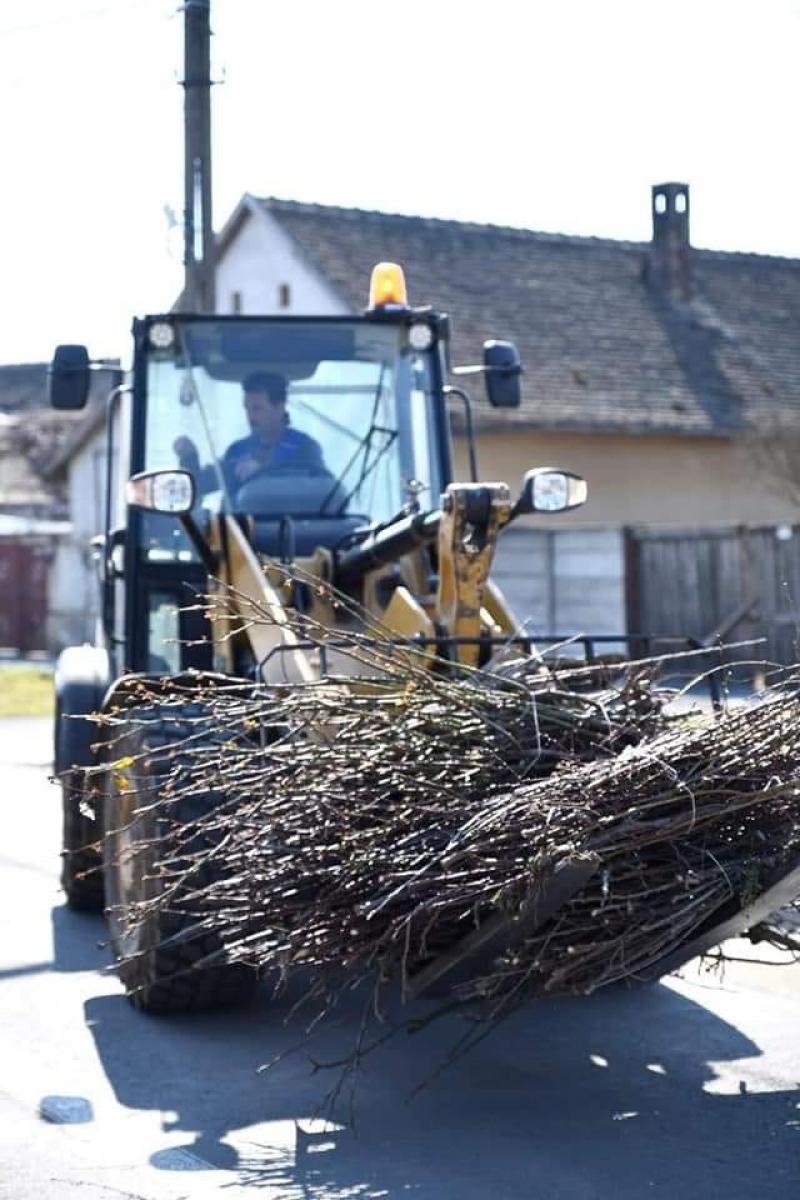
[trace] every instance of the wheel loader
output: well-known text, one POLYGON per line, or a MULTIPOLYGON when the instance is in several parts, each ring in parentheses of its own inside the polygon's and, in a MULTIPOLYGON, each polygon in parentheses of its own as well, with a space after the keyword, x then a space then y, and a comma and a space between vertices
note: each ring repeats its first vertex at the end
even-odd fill
MULTIPOLYGON (((134 321, 132 373, 109 396, 106 417, 107 476, 105 525, 93 542, 102 598, 97 643, 64 649, 56 669, 55 767, 63 786, 64 826, 62 884, 72 908, 106 909, 120 976, 133 1004, 146 1011, 180 1011, 235 1003, 251 991, 255 978, 246 963, 227 960, 212 920, 189 925, 174 905, 156 903, 166 885, 158 867, 166 826, 158 799, 175 768, 191 773, 191 747, 225 747, 225 737, 203 702, 203 688, 236 684, 270 689, 312 685, 324 677, 360 693, 369 688, 369 662, 353 651, 354 641, 377 629, 422 668, 461 675, 484 666, 511 643, 532 651, 490 573, 499 536, 521 514, 564 512, 586 501, 586 481, 564 470, 533 467, 514 498, 507 483, 477 481, 469 395, 447 381, 460 370, 483 375, 489 405, 499 409, 519 406, 521 364, 512 343, 487 340, 481 364, 459 368, 450 363, 448 316, 408 304, 401 267, 380 263, 373 273, 368 307, 361 316, 295 317, 152 315, 134 321), (471 480, 454 482, 448 405, 452 396, 464 405, 471 480), (113 714, 112 753, 101 718, 113 714)), ((785 869, 745 911, 736 899, 708 921, 678 959, 691 956, 746 928, 797 894, 798 869, 785 869)), ((80 410, 86 405, 92 364, 85 346, 58 346, 50 371, 50 401, 59 410, 80 410)), ((497 945, 526 931, 522 920, 514 931, 489 922, 431 970, 436 981, 465 957, 495 954, 497 945)), ((170 826, 192 831, 222 800, 200 783, 179 791, 169 810, 170 826)), ((558 878, 534 915, 538 923, 586 882, 583 868, 558 878)), ((656 976, 678 965, 674 958, 653 968, 656 976)), ((639 654, 646 639, 629 634, 639 654)))
MULTIPOLYGON (((380 263, 373 272, 368 308, 361 316, 293 317, 154 315, 133 321, 133 370, 108 399, 106 518, 94 544, 102 601, 98 644, 66 648, 57 662, 55 756, 64 802, 63 888, 72 908, 107 908, 120 975, 134 1004, 149 1011, 207 1007, 235 1000, 253 985, 242 964, 219 964, 188 974, 184 967, 209 953, 209 939, 173 939, 168 916, 155 916, 131 934, 117 914, 154 894, 159 824, 148 805, 184 737, 220 738, 195 702, 161 711, 152 690, 203 677, 306 684, 331 672, 356 684, 364 664, 347 651, 347 636, 375 622, 405 645, 417 643, 429 660, 457 671, 479 666, 517 631, 515 619, 489 574, 499 534, 521 513, 562 511, 584 503, 587 485, 569 472, 543 468, 529 471, 517 496, 502 482, 454 482, 448 404, 451 391, 471 411, 465 390, 449 386, 449 319, 444 313, 408 305, 402 268, 380 263), (116 757, 146 762, 133 784, 111 771, 101 796, 86 797, 88 774, 102 752, 102 738, 88 714, 117 713, 116 757), (220 588, 235 605, 257 604, 270 620, 234 623, 195 601, 220 588), (324 634, 307 642, 297 636, 297 617, 324 634), (141 701, 142 679, 149 684, 147 703, 141 701)), ((50 403, 59 410, 81 410, 87 401, 92 364, 85 346, 59 345, 49 375, 50 403)), ((519 406, 521 365, 513 343, 487 340, 482 363, 468 369, 483 376, 489 404, 499 409, 519 406)), ((216 801, 212 794, 182 801, 170 818, 189 823, 216 801)), ((466 420, 474 476, 473 422, 466 420)))

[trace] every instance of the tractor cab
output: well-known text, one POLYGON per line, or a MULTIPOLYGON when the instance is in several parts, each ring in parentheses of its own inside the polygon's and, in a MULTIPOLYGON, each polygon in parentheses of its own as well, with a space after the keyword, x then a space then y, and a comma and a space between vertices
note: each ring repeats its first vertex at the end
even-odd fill
MULTIPOLYGON (((350 320, 293 318, 277 321, 255 318, 148 319, 135 331, 145 396, 139 461, 132 465, 136 471, 185 467, 193 476, 198 504, 208 511, 237 513, 252 519, 255 541, 265 554, 284 556, 291 541, 296 554, 307 555, 320 545, 332 548, 366 525, 388 522, 411 501, 425 508, 435 507, 451 472, 442 389, 441 349, 435 319, 404 320, 368 317, 350 320)), ((153 517, 146 521, 141 539, 143 554, 151 559, 169 549, 168 523, 153 517)))

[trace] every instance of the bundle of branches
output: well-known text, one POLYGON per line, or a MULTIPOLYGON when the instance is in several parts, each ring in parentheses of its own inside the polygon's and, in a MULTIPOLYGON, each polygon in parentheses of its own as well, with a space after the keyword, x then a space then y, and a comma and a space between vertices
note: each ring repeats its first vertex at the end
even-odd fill
MULTIPOLYGON (((362 696, 332 683, 279 689, 236 684, 193 689, 202 706, 177 755, 175 745, 163 756, 158 804, 168 825, 171 808, 188 794, 212 794, 216 801, 205 817, 175 827, 163 843, 156 872, 171 885, 149 904, 181 904, 197 924, 217 930, 227 954, 285 974, 300 966, 314 968, 319 991, 329 994, 361 973, 414 990, 432 966, 448 956, 462 968, 449 978, 456 996, 490 1023, 535 995, 582 992, 641 973, 682 943, 730 897, 745 902, 761 890, 765 877, 800 850, 800 702, 787 693, 717 719, 667 725, 642 670, 629 672, 618 687, 595 697, 561 690, 530 662, 505 668, 501 677, 449 679, 397 663, 387 650, 382 666, 394 677, 362 696), (543 920, 528 922, 562 869, 579 869, 580 886, 543 920), (517 932, 486 961, 460 952, 492 921, 517 932)), ((159 697, 159 708, 185 708, 186 696, 159 697)), ((132 923, 146 917, 146 905, 127 915, 132 923)), ((362 653, 381 657, 373 641, 362 653)))
MULTIPOLYGON (((466 980, 458 989, 463 997, 482 998, 495 1013, 536 993, 585 993, 622 979, 649 976, 660 961, 674 961, 675 952, 724 908, 746 907, 783 868, 800 861, 800 701, 785 695, 699 725, 678 727, 644 742, 614 761, 567 769, 546 784, 519 788, 489 805, 487 812, 469 826, 470 849, 477 860, 524 847, 540 865, 590 856, 597 865, 589 880, 553 917, 495 963, 492 972, 466 980)), ((520 870, 517 886, 537 888, 535 879, 528 884, 520 870)))

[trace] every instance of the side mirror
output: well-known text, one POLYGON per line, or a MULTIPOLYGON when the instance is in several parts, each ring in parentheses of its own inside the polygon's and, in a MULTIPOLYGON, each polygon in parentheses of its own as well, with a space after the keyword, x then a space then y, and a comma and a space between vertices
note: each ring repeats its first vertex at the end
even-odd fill
POLYGON ((82 345, 59 345, 55 351, 53 359, 48 371, 48 400, 52 408, 65 411, 78 411, 84 408, 88 399, 90 383, 90 362, 87 348, 82 345))
POLYGON ((539 468, 528 471, 524 477, 522 490, 514 510, 513 516, 535 512, 552 513, 566 511, 583 505, 587 498, 587 483, 583 478, 570 472, 549 468, 539 468))
POLYGON ((520 377, 522 369, 518 352, 514 344, 508 341, 486 340, 483 346, 483 366, 489 403, 496 408, 519 408, 521 401, 520 377))
POLYGON ((129 505, 149 511, 160 513, 183 515, 190 512, 194 504, 195 492, 193 476, 187 471, 179 470, 160 470, 137 473, 128 480, 126 486, 126 498, 129 505))

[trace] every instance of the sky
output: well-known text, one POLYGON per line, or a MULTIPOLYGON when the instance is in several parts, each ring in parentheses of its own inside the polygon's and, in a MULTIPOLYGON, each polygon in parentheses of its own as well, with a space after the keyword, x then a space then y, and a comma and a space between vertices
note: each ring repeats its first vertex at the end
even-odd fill
MULTIPOLYGON (((800 0, 491 0, 438 0, 431 4, 380 4, 373 0, 212 0, 214 225, 219 229, 245 191, 289 199, 510 225, 552 232, 642 240, 650 237, 650 185, 675 179, 691 185, 691 241, 697 246, 800 257, 800 163, 798 151, 800 0)), ((0 110, 2 287, 0 291, 0 363, 48 360, 56 342, 84 342, 93 356, 126 355, 131 317, 170 307, 182 284, 182 11, 177 0, 0 0, 0 110)))

